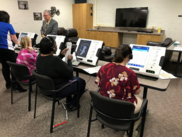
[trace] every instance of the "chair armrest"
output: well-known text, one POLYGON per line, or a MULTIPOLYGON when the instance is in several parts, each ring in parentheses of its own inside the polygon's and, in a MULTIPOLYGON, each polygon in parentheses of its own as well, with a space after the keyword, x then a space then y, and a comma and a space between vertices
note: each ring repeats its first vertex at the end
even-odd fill
POLYGON ((51 92, 60 92, 61 91, 70 85, 74 83, 80 84, 78 82, 78 80, 74 80, 70 82, 61 87, 60 89, 56 90, 51 90, 51 92))
POLYGON ((143 99, 143 102, 141 107, 139 113, 138 117, 132 119, 134 120, 138 120, 140 118, 143 111, 148 102, 148 99, 143 99))
POLYGON ((118 120, 128 122, 135 121, 139 119, 140 118, 143 111, 148 102, 148 100, 146 99, 144 99, 140 110, 139 114, 137 118, 127 119, 114 118, 107 115, 101 112, 95 108, 92 102, 92 99, 90 102, 91 107, 98 113, 99 113, 108 118, 110 118, 114 120, 118 120))
POLYGON ((16 78, 17 76, 17 80, 20 81, 26 80, 31 78, 33 75, 28 75, 21 77, 20 77, 14 73, 12 71, 12 76, 13 74, 16 78), (19 78, 21 79, 18 79, 19 78))
POLYGON ((161 42, 149 41, 148 40, 147 45, 152 46, 161 46, 161 42))

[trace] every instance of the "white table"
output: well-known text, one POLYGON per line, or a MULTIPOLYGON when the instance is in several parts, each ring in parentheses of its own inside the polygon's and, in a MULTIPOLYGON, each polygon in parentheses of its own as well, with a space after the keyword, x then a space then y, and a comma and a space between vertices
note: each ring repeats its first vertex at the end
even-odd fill
MULTIPOLYGON (((159 79, 161 78, 157 79, 148 77, 139 75, 137 75, 139 83, 140 83, 140 86, 144 87, 143 97, 144 99, 148 97, 147 96, 148 88, 153 89, 160 91, 166 91, 169 85, 171 80, 169 79, 165 80, 159 79)), ((75 71, 76 71, 76 76, 79 76, 79 72, 82 71, 83 73, 83 69, 89 68, 92 67, 84 64, 81 64, 77 66, 73 66, 75 71)), ((106 64, 110 62, 103 61, 99 61, 98 64, 98 66, 101 66, 106 64)), ((84 73, 88 75, 96 76, 97 73, 93 74, 90 74, 86 72, 84 73)))

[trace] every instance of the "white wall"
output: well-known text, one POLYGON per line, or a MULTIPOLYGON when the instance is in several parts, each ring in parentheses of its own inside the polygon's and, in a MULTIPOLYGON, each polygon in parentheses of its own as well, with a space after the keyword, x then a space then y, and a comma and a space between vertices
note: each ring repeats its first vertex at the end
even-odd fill
MULTIPOLYGON (((165 29, 165 37, 169 37, 173 39, 174 40, 178 40, 182 43, 182 17, 178 17, 178 15, 182 15, 182 0, 87 0, 88 3, 90 3, 94 4, 94 25, 98 24, 102 26, 113 26, 114 28, 115 22, 115 16, 116 8, 120 8, 141 7, 148 7, 149 9, 148 19, 147 24, 147 28, 155 24, 156 28, 161 27, 164 31, 165 29)), ((136 43, 136 39, 137 39, 136 35, 130 34, 125 34, 123 38, 123 43, 136 43)))
POLYGON ((72 14, 72 4, 74 4, 74 0, 26 0, 24 1, 28 1, 29 9, 30 10, 19 10, 17 0, 0 0, 0 10, 4 10, 8 12, 10 16, 10 22, 13 26, 16 32, 24 31, 27 32, 34 32, 39 35, 38 36, 37 41, 38 43, 41 39, 40 29, 42 25, 42 21, 34 21, 33 14, 33 12, 42 12, 46 9, 50 9, 52 5, 53 6, 54 6, 61 11, 59 16, 55 15, 53 18, 58 22, 58 27, 71 28, 73 27, 72 14))

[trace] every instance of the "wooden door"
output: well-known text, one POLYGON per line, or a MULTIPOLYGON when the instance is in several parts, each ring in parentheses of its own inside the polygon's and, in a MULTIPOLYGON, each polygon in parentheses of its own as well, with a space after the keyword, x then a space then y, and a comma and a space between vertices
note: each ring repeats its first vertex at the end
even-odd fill
POLYGON ((79 34, 81 30, 80 29, 80 25, 79 24, 80 22, 79 21, 81 16, 78 16, 80 13, 79 5, 78 4, 74 4, 72 5, 73 19, 73 28, 75 28, 77 30, 78 34, 79 34))
POLYGON ((73 28, 77 29, 78 35, 78 37, 83 38, 87 38, 88 33, 87 30, 88 29, 92 27, 93 27, 93 4, 89 4, 85 3, 86 4, 74 4, 72 5, 73 13, 73 28))
POLYGON ((89 29, 93 27, 93 4, 87 4, 86 7, 87 5, 86 10, 86 18, 85 16, 86 20, 86 24, 84 32, 85 30, 85 38, 89 37, 88 36, 87 37, 88 33, 87 29, 89 29))

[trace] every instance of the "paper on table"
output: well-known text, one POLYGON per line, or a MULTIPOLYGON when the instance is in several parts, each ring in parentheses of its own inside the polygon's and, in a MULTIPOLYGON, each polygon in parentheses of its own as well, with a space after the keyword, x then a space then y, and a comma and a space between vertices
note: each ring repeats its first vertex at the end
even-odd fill
POLYGON ((161 70, 159 77, 159 78, 164 79, 171 79, 178 78, 173 75, 163 70, 161 70))
POLYGON ((182 51, 182 46, 178 46, 174 47, 174 50, 181 51, 182 51))
POLYGON ((95 67, 84 69, 83 70, 90 74, 98 73, 98 72, 101 67, 102 66, 98 66, 96 67, 95 67))

